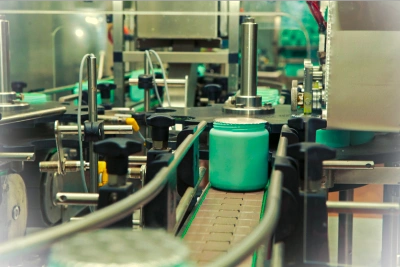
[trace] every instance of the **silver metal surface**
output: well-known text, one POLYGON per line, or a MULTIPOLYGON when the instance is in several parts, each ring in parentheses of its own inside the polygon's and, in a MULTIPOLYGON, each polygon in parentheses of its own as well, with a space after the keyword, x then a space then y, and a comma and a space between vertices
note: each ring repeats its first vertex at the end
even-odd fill
MULTIPOLYGON (((118 107, 125 107, 125 90, 124 81, 125 67, 124 62, 118 62, 114 61, 113 64, 114 82, 117 87, 114 92, 114 105, 118 107)), ((113 53, 122 53, 124 50, 124 33, 123 29, 124 25, 124 21, 123 14, 113 14, 113 53)), ((112 1, 113 12, 121 12, 124 10, 123 5, 124 1, 112 1)), ((124 58, 123 61, 127 61, 124 58)))
MULTIPOLYGON (((89 121, 93 123, 93 122, 97 122, 97 74, 96 57, 91 56, 86 60, 88 60, 87 64, 88 76, 88 94, 89 116, 89 121)), ((89 145, 89 162, 91 167, 90 170, 90 178, 89 191, 92 193, 98 193, 98 162, 99 158, 98 154, 94 152, 94 142, 90 140, 89 145)))
POLYGON ((274 112, 274 108, 269 107, 264 107, 264 106, 257 108, 245 108, 237 107, 233 105, 226 105, 222 107, 223 112, 226 114, 235 114, 250 115, 254 115, 273 114, 274 112))
POLYGON ((375 167, 374 169, 356 170, 334 170, 333 173, 335 184, 396 184, 400 183, 400 167, 375 167))
POLYGON ((136 163, 142 165, 140 164, 145 164, 147 161, 147 156, 129 156, 129 162, 132 163, 136 163))
POLYGON ((365 169, 369 170, 373 170, 374 168, 374 162, 372 161, 354 161, 334 160, 330 160, 328 161, 323 161, 323 169, 326 170, 365 170, 365 169))
POLYGON ((298 82, 297 80, 293 80, 292 82, 291 95, 291 110, 293 111, 297 111, 298 105, 298 82))
POLYGON ((10 103, 15 100, 16 100, 17 96, 16 92, 10 91, 8 92, 0 92, 0 103, 10 103))
POLYGON ((108 183, 106 183, 110 186, 122 186, 126 184, 127 175, 121 175, 109 174, 108 177, 108 183))
MULTIPOLYGON (((204 63, 221 64, 225 64, 229 63, 229 54, 227 51, 211 52, 165 52, 161 51, 156 53, 158 53, 163 63, 204 63)), ((123 60, 126 62, 142 62, 143 60, 144 52, 134 51, 127 52, 123 52, 123 60)))
POLYGON ((44 117, 54 115, 58 115, 62 114, 66 112, 66 107, 55 107, 57 108, 52 108, 40 110, 21 113, 14 115, 7 116, 7 115, 0 120, 0 125, 3 125, 13 123, 26 121, 34 119, 38 119, 44 117))
POLYGON ((10 62, 9 41, 10 36, 9 31, 9 21, 8 21, 4 19, 0 19, 0 92, 3 93, 10 92, 11 90, 10 71, 10 62))
MULTIPOLYGON (((150 110, 150 102, 151 100, 150 89, 144 89, 144 108, 145 112, 151 111, 150 110)), ((151 58, 148 58, 146 54, 144 54, 144 74, 149 75, 150 73, 150 62, 151 58)))
MULTIPOLYGON (((187 81, 186 79, 166 79, 168 85, 184 85, 188 82, 187 81)), ((129 80, 129 84, 134 85, 138 84, 138 78, 130 78, 129 80)), ((157 86, 164 86, 164 79, 155 79, 157 86)))
MULTIPOLYGON (((57 172, 58 168, 58 161, 45 161, 39 163, 39 171, 42 172, 57 172)), ((80 161, 72 161, 68 160, 66 161, 65 162, 65 171, 68 172, 76 172, 80 171, 81 168, 80 161)), ((88 162, 84 162, 84 167, 85 171, 89 169, 90 164, 88 162)))
MULTIPOLYGON (((148 39, 152 38, 159 39, 213 39, 218 37, 218 17, 214 15, 206 16, 178 15, 180 16, 150 15, 140 16, 137 16, 137 34, 138 38, 143 38, 148 39)), ((150 11, 155 12, 160 11, 191 12, 195 11, 208 12, 218 12, 218 2, 198 1, 189 2, 173 1, 166 2, 162 1, 139 1, 137 4, 137 11, 150 11)))
POLYGON ((71 94, 73 95, 69 95, 61 97, 60 97, 58 101, 61 103, 69 101, 71 101, 75 100, 79 98, 79 94, 71 94))
POLYGON ((185 192, 176 208, 176 219, 177 223, 181 222, 182 219, 189 205, 193 198, 193 196, 195 192, 193 187, 188 187, 185 192))
POLYGON ((282 242, 277 242, 279 243, 275 243, 272 248, 272 255, 270 267, 284 267, 285 265, 285 260, 284 256, 285 252, 285 244, 282 242))
POLYGON ((59 128, 59 122, 57 119, 54 124, 54 129, 55 139, 58 157, 58 164, 57 173, 60 175, 64 175, 66 174, 65 165, 66 160, 62 144, 62 134, 59 128))
POLYGON ((288 139, 286 137, 282 136, 281 136, 279 140, 279 141, 276 153, 277 156, 285 157, 287 153, 288 139))
MULTIPOLYGON (((338 263, 349 265, 353 264, 352 263, 352 258, 353 236, 353 214, 349 213, 345 214, 339 214, 339 220, 338 241, 338 263)), ((354 198, 354 189, 339 192, 339 200, 341 201, 352 202, 354 198)))
POLYGON ((241 26, 242 36, 241 51, 242 55, 241 66, 241 96, 257 96, 257 65, 258 61, 257 54, 257 40, 258 26, 255 22, 254 18, 247 18, 241 26))
POLYGON ((262 103, 262 97, 260 96, 243 96, 239 95, 241 96, 236 96, 236 107, 243 106, 241 107, 248 108, 257 107, 261 107, 262 103))
POLYGON ((35 153, 33 152, 0 152, 0 161, 9 161, 7 162, 14 161, 35 161, 35 153))
POLYGON ((400 27, 397 13, 400 8, 400 2, 395 1, 379 2, 375 1, 362 3, 355 1, 331 1, 329 5, 328 18, 326 72, 327 112, 328 128, 332 128, 367 131, 392 132, 400 132, 400 116, 390 115, 400 113, 400 95, 397 90, 400 83, 400 77, 397 73, 396 69, 400 60, 397 45, 400 41, 400 27), (364 16, 362 10, 368 10, 368 16, 364 16), (392 40, 382 44, 382 40, 392 40))
POLYGON ((56 197, 55 201, 57 205, 89 205, 96 206, 98 201, 99 195, 100 194, 94 193, 72 193, 60 192, 56 194, 56 197))
MULTIPOLYGON (((126 135, 131 134, 133 133, 132 126, 130 125, 104 125, 104 133, 107 135, 111 135, 115 134, 119 135, 119 134, 123 135, 128 134, 126 135)), ((77 135, 78 133, 78 127, 74 125, 61 125, 63 126, 59 126, 59 129, 63 135, 77 135)), ((84 133, 84 130, 82 130, 82 133, 84 133)))
POLYGON ((17 102, 15 103, 1 103, 0 106, 0 111, 16 111, 25 109, 29 108, 29 104, 24 102, 17 102))
POLYGON ((346 214, 346 213, 355 214, 400 214, 400 205, 397 203, 380 203, 358 202, 334 201, 327 201, 326 203, 328 210, 328 212, 346 214))

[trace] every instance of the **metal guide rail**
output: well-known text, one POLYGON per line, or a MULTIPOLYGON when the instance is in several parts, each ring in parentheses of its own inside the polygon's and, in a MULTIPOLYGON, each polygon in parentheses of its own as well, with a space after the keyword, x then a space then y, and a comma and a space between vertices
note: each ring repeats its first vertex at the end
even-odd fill
MULTIPOLYGON (((208 186, 194 213, 190 219, 183 233, 184 240, 191 250, 191 259, 199 265, 205 265, 225 253, 247 236, 259 223, 265 202, 264 191, 250 192, 248 193, 219 191, 208 186)), ((251 255, 238 266, 252 266, 254 256, 251 255)))

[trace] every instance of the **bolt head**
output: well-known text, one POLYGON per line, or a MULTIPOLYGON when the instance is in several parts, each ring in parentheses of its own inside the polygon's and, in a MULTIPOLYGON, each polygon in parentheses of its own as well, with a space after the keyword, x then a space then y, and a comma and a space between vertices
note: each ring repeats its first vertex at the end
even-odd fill
POLYGON ((19 217, 21 210, 20 212, 20 207, 18 206, 14 206, 13 210, 12 211, 12 216, 14 220, 17 220, 19 217))

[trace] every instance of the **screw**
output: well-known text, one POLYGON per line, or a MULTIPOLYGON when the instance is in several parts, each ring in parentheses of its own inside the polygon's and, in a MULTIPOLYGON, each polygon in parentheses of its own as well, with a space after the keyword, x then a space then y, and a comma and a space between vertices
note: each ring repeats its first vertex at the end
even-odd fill
POLYGON ((20 212, 20 207, 18 206, 14 206, 13 210, 12 211, 12 216, 14 220, 17 220, 19 218, 20 212))

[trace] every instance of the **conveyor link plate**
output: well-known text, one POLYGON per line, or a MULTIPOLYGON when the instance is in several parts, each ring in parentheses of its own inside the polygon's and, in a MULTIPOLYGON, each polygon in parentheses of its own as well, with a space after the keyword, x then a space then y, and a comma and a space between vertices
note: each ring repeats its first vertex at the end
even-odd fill
MULTIPOLYGON (((197 208, 183 235, 185 241, 192 251, 192 260, 199 265, 203 265, 215 259, 222 254, 227 252, 230 248, 247 236, 259 223, 262 212, 264 200, 264 191, 244 193, 239 193, 219 191, 208 187, 199 203, 197 208)), ((250 256, 238 266, 252 266, 253 256, 250 256)))

